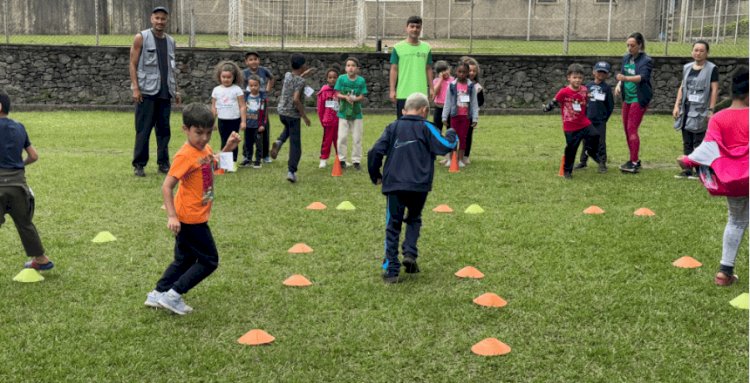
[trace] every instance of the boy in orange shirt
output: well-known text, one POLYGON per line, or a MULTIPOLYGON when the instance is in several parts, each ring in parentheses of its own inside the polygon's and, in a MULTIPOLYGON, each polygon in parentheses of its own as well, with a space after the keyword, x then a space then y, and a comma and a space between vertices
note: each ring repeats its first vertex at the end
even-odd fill
MULTIPOLYGON (((208 106, 194 102, 183 109, 183 130, 187 137, 187 141, 176 154, 161 189, 168 217, 167 227, 176 235, 174 259, 158 282, 155 289, 147 294, 147 299, 144 304, 149 307, 162 307, 180 315, 192 312, 192 308, 183 301, 182 296, 213 272, 218 267, 218 252, 208 224, 212 202, 214 198, 213 185, 213 168, 216 161, 216 156, 209 145, 213 129, 214 117, 208 106), (180 185, 175 197, 172 192, 179 181, 180 185)), ((222 151, 231 152, 237 147, 240 140, 240 135, 233 131, 222 151)))

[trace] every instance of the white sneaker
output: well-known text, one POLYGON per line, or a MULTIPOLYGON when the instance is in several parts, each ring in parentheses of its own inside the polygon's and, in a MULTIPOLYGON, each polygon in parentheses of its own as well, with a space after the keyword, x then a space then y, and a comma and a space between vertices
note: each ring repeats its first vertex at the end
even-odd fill
POLYGON ((323 159, 321 159, 319 164, 319 168, 321 169, 326 168, 327 164, 327 160, 323 159))
POLYGON ((467 165, 471 163, 470 159, 468 158, 470 157, 464 157, 463 162, 467 165))
POLYGON ((264 163, 272 163, 273 161, 273 160, 269 155, 267 158, 266 156, 263 160, 264 163))
POLYGON ((158 302, 161 297, 163 293, 153 290, 147 294, 147 298, 145 302, 144 303, 145 306, 153 308, 160 308, 162 307, 158 302))
POLYGON ((461 168, 465 167, 465 163, 461 161, 458 162, 459 168, 461 168))
POLYGON ((451 161, 449 160, 447 160, 444 165, 447 167, 450 167, 451 163, 451 161))
POLYGON ((184 315, 193 311, 193 309, 185 303, 180 294, 176 293, 172 288, 167 292, 162 294, 158 301, 161 306, 179 315, 184 315))

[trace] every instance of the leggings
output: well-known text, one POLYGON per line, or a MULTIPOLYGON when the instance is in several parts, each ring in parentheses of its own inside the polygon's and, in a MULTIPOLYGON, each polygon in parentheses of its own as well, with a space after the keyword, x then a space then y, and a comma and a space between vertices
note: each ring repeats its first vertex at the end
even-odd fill
POLYGON ((625 134, 630 155, 630 161, 635 164, 639 159, 639 152, 640 142, 638 132, 639 127, 642 121, 643 116, 648 108, 642 106, 636 102, 631 104, 625 103, 622 104, 622 117, 625 134))
POLYGON ((733 267, 742 240, 748 224, 748 197, 727 197, 728 209, 728 218, 723 237, 723 243, 722 258, 720 264, 725 266, 733 267))

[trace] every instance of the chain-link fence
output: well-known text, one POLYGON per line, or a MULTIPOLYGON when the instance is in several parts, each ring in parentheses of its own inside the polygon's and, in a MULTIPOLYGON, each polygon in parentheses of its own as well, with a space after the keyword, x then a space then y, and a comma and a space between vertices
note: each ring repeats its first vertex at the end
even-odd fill
POLYGON ((423 38, 438 52, 509 54, 620 55, 624 50, 624 40, 631 32, 640 31, 647 39, 647 51, 654 55, 689 56, 692 42, 703 38, 711 43, 711 56, 748 56, 748 0, 154 0, 136 1, 114 0, 0 0, 4 38, 0 38, 0 44, 130 45, 134 34, 149 27, 150 12, 156 5, 170 8, 169 33, 177 40, 178 46, 203 47, 250 47, 262 49, 329 49, 334 47, 366 51, 385 49, 404 38, 405 20, 413 14, 423 17, 423 38))

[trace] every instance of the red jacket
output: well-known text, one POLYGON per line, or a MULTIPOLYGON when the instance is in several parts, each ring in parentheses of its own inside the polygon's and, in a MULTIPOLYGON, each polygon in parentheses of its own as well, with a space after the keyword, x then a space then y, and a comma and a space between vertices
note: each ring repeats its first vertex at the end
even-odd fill
POLYGON ((317 111, 321 124, 325 126, 338 126, 337 109, 339 102, 336 96, 338 92, 328 85, 327 84, 322 87, 318 93, 317 102, 317 111), (326 108, 326 101, 334 101, 336 108, 326 108))

